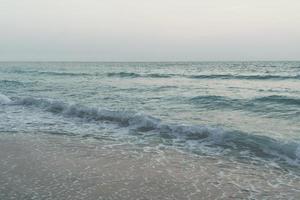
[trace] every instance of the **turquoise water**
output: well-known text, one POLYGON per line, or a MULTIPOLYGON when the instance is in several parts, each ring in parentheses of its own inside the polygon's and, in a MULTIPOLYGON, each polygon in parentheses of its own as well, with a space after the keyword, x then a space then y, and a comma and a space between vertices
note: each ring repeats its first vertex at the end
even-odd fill
POLYGON ((163 148, 172 148, 194 154, 229 157, 244 160, 262 160, 262 162, 274 162, 284 167, 298 167, 300 163, 300 62, 176 62, 128 63, 42 62, 23 63, 1 62, 0 67, 0 133, 40 133, 76 136, 84 138, 91 137, 104 141, 119 143, 129 143, 144 147, 163 148))

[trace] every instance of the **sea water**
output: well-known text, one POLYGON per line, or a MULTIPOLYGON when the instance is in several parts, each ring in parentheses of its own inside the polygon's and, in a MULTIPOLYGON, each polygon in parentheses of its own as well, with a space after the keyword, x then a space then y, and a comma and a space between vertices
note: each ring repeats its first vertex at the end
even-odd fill
MULTIPOLYGON (((300 153, 300 62, 269 62, 134 62, 130 63, 102 62, 4 62, 0 63, 0 135, 15 134, 24 135, 29 133, 61 135, 65 137, 88 138, 93 138, 101 144, 129 144, 142 149, 150 149, 155 152, 164 149, 170 149, 197 156, 209 156, 216 159, 225 159, 237 165, 242 164, 260 163, 265 166, 273 166, 291 172, 294 178, 299 179, 300 153)), ((295 193, 300 194, 298 186, 293 185, 295 193)))

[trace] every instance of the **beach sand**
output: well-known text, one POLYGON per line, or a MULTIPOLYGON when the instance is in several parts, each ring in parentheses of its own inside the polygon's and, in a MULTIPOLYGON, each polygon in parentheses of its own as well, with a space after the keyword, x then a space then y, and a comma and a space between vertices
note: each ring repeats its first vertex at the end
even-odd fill
POLYGON ((300 199, 300 179, 286 171, 276 167, 271 168, 247 163, 235 163, 230 160, 222 159, 217 157, 197 156, 190 153, 184 153, 168 149, 154 151, 149 148, 139 148, 127 145, 104 144, 96 139, 44 134, 5 134, 0 136, 0 199, 57 199, 72 200, 83 199, 88 200, 103 199, 107 200, 118 199, 236 199, 300 199))

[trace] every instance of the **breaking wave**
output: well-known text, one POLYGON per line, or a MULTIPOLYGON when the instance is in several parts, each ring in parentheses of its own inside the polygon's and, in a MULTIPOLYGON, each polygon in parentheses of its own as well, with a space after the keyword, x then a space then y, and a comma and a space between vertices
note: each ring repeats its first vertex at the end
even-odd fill
POLYGON ((51 113, 68 117, 82 118, 88 121, 105 121, 118 124, 131 130, 142 132, 152 132, 159 135, 164 138, 174 140, 179 140, 187 142, 193 141, 199 144, 206 144, 213 148, 214 147, 228 149, 237 152, 242 152, 249 151, 251 155, 254 155, 258 157, 276 159, 281 162, 283 161, 293 165, 300 165, 300 143, 295 141, 282 141, 269 137, 250 134, 238 131, 229 131, 221 128, 202 125, 189 125, 166 123, 159 119, 152 116, 134 112, 126 111, 115 111, 93 107, 89 107, 75 104, 69 104, 64 102, 47 99, 29 97, 16 99, 12 101, 4 95, 0 94, 0 104, 4 104, 38 108, 51 113))

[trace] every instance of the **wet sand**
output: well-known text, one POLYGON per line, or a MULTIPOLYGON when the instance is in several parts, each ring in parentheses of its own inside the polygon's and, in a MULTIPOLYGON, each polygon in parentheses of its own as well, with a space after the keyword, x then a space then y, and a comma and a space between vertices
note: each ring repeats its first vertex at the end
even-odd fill
POLYGON ((74 200, 81 199, 90 200, 101 199, 105 200, 122 199, 198 199, 300 199, 300 178, 287 171, 274 166, 273 168, 246 163, 233 163, 232 161, 215 157, 199 156, 188 153, 183 153, 172 150, 163 150, 155 151, 149 148, 139 148, 128 145, 107 145, 100 141, 90 138, 83 139, 78 137, 41 134, 5 134, 0 137, 0 200, 15 199, 55 199, 74 200))

